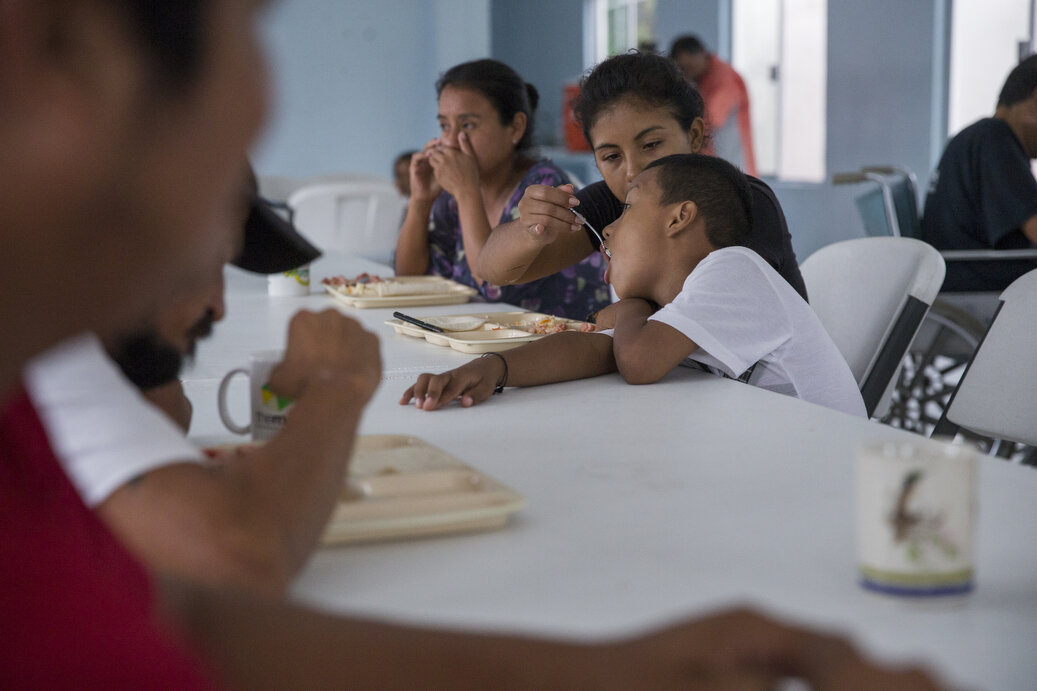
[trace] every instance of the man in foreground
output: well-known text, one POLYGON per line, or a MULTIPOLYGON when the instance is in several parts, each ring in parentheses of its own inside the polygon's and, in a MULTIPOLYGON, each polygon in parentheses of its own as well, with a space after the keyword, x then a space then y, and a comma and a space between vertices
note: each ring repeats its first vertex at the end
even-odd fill
MULTIPOLYGON (((109 340, 107 350, 140 392, 119 373, 93 336, 67 341, 30 363, 25 382, 63 467, 84 500, 138 559, 154 570, 217 585, 234 585, 279 595, 312 552, 340 493, 356 427, 339 423, 356 416, 362 402, 323 400, 315 404, 303 397, 285 430, 274 440, 245 454, 229 454, 209 463, 185 437, 191 410, 177 379, 182 360, 225 314, 222 265, 209 278, 171 301, 143 325, 109 340), (142 405, 141 392, 155 405, 142 405)), ((305 366, 298 375, 306 379, 327 366, 370 377, 364 389, 373 391, 379 379, 377 339, 334 310, 318 314, 300 313, 290 327, 285 366, 305 366), (300 363, 299 351, 314 353, 300 363)), ((222 256, 242 268, 258 272, 285 271, 314 260, 320 254, 258 199, 252 175, 233 219, 237 233, 222 256)))
MULTIPOLYGON (((16 326, 0 344, 0 382, 6 401, 0 421, 0 616, 5 626, 0 649, 0 688, 343 688, 680 688, 739 684, 764 687, 783 675, 804 676, 818 687, 925 685, 917 675, 891 675, 868 665, 844 643, 744 613, 729 613, 623 642, 588 646, 512 637, 440 632, 324 616, 288 604, 168 582, 161 598, 150 577, 82 503, 59 467, 30 401, 17 383, 18 372, 33 354, 86 328, 109 336, 147 317, 171 290, 193 285, 213 267, 229 239, 226 229, 241 160, 265 113, 263 71, 252 26, 257 5, 249 0, 196 2, 141 0, 4 0, 0 5, 0 179, 9 196, 1 207, 3 322, 16 326)), ((317 365, 313 347, 273 371, 270 386, 281 395, 323 403, 355 399, 357 417, 370 390, 372 362, 317 365)), ((357 419, 334 420, 352 435, 357 419)))

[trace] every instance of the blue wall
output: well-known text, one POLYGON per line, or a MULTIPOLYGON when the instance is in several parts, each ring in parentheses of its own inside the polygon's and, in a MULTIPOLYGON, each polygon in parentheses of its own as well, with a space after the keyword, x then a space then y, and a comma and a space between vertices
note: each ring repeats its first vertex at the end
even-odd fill
POLYGON ((434 83, 440 73, 455 63, 489 54, 489 0, 438 0, 432 3, 409 0, 283 0, 272 5, 262 27, 269 50, 276 102, 265 137, 257 145, 254 156, 257 173, 301 177, 340 171, 390 175, 391 161, 404 149, 419 148, 436 133, 434 83))
POLYGON ((560 118, 562 88, 564 83, 578 81, 583 69, 583 0, 526 0, 522 2, 511 0, 493 0, 491 6, 492 56, 514 67, 525 80, 536 87, 541 97, 537 115, 537 141, 542 144, 556 144, 561 141, 560 118))
MULTIPOLYGON (((856 170, 865 165, 905 165, 916 173, 924 190, 932 163, 940 151, 933 152, 934 129, 944 126, 932 112, 934 61, 935 20, 940 0, 918 0, 906 3, 899 0, 869 0, 865 2, 828 2, 828 47, 826 164, 828 174, 856 170)), ((853 199, 865 186, 837 188, 828 184, 811 185, 771 182, 786 212, 799 259, 834 241, 865 235, 853 199)))
POLYGON ((828 37, 828 109, 827 163, 830 173, 863 165, 897 163, 905 165, 927 179, 930 165, 932 85, 931 81, 934 32, 934 4, 932 0, 871 0, 865 3, 830 2, 828 37))
POLYGON ((723 57, 730 57, 729 36, 721 34, 728 31, 723 18, 729 3, 725 0, 657 0, 655 29, 659 51, 667 55, 672 40, 682 34, 696 34, 711 51, 719 54, 723 57))

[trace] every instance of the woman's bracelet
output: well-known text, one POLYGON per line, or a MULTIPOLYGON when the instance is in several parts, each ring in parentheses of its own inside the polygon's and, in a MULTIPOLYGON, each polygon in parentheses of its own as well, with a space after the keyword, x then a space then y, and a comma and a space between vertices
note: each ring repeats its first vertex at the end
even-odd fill
POLYGON ((499 358, 503 365, 504 369, 504 373, 500 380, 496 383, 493 394, 501 394, 507 384, 508 374, 508 365, 504 356, 498 352, 489 352, 482 355, 483 358, 492 356, 493 357, 499 358))

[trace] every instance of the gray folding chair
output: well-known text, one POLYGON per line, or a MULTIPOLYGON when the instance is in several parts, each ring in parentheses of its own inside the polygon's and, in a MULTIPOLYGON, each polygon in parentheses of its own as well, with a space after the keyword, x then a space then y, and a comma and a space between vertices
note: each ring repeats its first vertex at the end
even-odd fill
POLYGON ((806 259, 800 267, 811 300, 810 304, 847 362, 861 390, 868 415, 873 415, 888 397, 901 362, 943 281, 945 266, 938 252, 926 243, 908 238, 876 237, 837 242, 822 248, 806 259))
MULTIPOLYGON (((892 392, 889 408, 881 416, 882 422, 928 435, 939 419, 968 359, 974 351, 997 305, 997 292, 984 293, 942 293, 935 299, 910 352, 905 356, 897 383, 892 392)), ((896 166, 867 166, 856 172, 834 174, 831 179, 834 184, 875 183, 856 198, 855 202, 866 232, 871 237, 918 237, 920 229, 917 178, 909 169, 896 166)), ((946 262, 1016 259, 1037 259, 1037 250, 949 250, 940 252, 946 262)))
MULTIPOLYGON (((1017 279, 1000 294, 1000 304, 990 325, 963 374, 934 430, 933 435, 950 436, 964 430, 996 440, 1037 446, 1037 362, 1033 350, 1037 335, 1037 269, 1017 279)), ((1026 457, 1032 462, 1034 454, 1029 452, 1026 457)))

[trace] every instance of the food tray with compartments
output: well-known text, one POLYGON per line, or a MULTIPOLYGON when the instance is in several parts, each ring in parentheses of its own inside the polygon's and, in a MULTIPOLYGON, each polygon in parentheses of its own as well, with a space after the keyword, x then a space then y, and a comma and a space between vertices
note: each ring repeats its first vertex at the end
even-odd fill
POLYGON ((511 515, 526 506, 524 496, 445 451, 419 438, 405 435, 363 435, 358 437, 350 467, 347 486, 329 521, 323 536, 323 544, 334 544, 405 538, 467 531, 486 530, 503 527, 511 515))
POLYGON ((467 302, 479 291, 473 288, 439 276, 402 276, 375 281, 340 285, 324 284, 325 292, 341 304, 359 309, 459 304, 467 302))
POLYGON ((396 318, 386 321, 398 334, 423 338, 430 344, 449 347, 462 352, 477 354, 503 351, 539 339, 548 334, 563 331, 593 331, 593 324, 535 312, 512 311, 450 315, 426 316, 413 315, 418 319, 443 329, 442 333, 434 332, 396 318), (544 333, 536 333, 537 327, 544 333))

